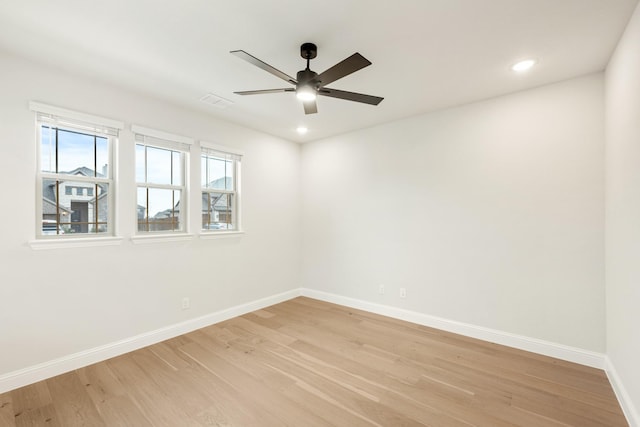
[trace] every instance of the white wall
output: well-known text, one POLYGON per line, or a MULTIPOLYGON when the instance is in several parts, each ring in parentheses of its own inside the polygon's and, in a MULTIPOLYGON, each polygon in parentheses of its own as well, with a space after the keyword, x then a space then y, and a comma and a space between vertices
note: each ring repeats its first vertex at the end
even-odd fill
MULTIPOLYGON (((0 219, 3 229, 0 243, 0 375, 74 353, 299 287, 300 239, 299 145, 234 125, 154 99, 28 62, 0 52, 0 180, 2 187, 0 219), (35 236, 35 181, 36 165, 34 115, 27 107, 30 99, 74 110, 116 119, 237 148, 243 150, 243 213, 244 235, 224 239, 136 245, 129 240, 135 230, 134 145, 130 131, 123 132, 120 142, 117 199, 123 201, 117 207, 119 232, 125 238, 119 246, 34 251, 26 244, 35 236), (191 309, 181 310, 182 296, 191 297, 191 309)), ((199 185, 199 171, 191 170, 195 185, 199 185)), ((200 197, 194 192, 191 199, 197 203, 200 197)), ((193 218, 197 228, 198 212, 193 218)))
POLYGON ((302 151, 303 203, 303 286, 312 289, 409 310, 597 352, 605 351, 604 266, 603 75, 597 74, 449 110, 427 114, 304 145, 302 151), (399 287, 407 288, 407 299, 399 299, 399 287), (378 284, 385 284, 386 294, 378 295, 378 284))
POLYGON ((606 70, 606 248, 607 354, 625 389, 628 415, 640 426, 640 223, 640 6, 638 6, 606 70))

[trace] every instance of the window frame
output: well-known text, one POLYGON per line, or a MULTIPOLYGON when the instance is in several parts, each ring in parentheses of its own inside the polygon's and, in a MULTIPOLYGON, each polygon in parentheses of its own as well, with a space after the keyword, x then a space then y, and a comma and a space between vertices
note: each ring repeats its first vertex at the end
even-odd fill
MULTIPOLYGON (((36 240, 30 245, 37 249, 48 247, 68 247, 67 243, 77 246, 83 246, 88 242, 95 244, 112 244, 118 240, 116 228, 117 224, 115 203, 116 183, 115 175, 116 165, 116 153, 120 130, 124 129, 124 123, 114 120, 36 102, 29 102, 29 109, 35 113, 36 168, 35 236, 36 240), (108 184, 107 201, 107 232, 102 233, 96 232, 44 234, 42 229, 44 208, 43 183, 44 179, 62 182, 66 181, 79 182, 90 184, 94 187, 101 184, 108 184), (56 172, 43 172, 42 167, 42 131, 45 126, 54 129, 73 132, 100 138, 106 138, 108 147, 107 153, 108 173, 107 177, 72 175, 56 172), (63 242, 63 246, 58 245, 63 242)), ((57 229, 60 229, 62 223, 56 218, 57 229)), ((98 223, 96 211, 96 228, 98 223)), ((94 151, 94 163, 96 154, 94 151)))
POLYGON ((244 152, 233 148, 200 140, 200 154, 199 163, 202 168, 202 160, 206 157, 211 157, 226 160, 232 160, 233 168, 233 186, 234 190, 219 189, 215 189, 203 186, 202 177, 203 172, 201 169, 200 174, 199 209, 200 237, 207 237, 243 233, 242 222, 241 182, 242 170, 242 160, 244 156, 244 152), (214 193, 233 194, 234 204, 231 215, 233 220, 231 229, 216 229, 204 228, 202 225, 202 193, 214 193))
MULTIPOLYGON (((145 146, 145 158, 146 156, 146 147, 171 151, 180 153, 182 160, 182 185, 168 184, 161 184, 146 182, 139 182, 134 172, 134 180, 136 197, 135 208, 135 223, 133 240, 138 242, 147 240, 189 236, 190 224, 189 218, 190 206, 189 196, 190 192, 190 175, 191 147, 195 141, 189 138, 137 125, 131 125, 131 129, 134 135, 134 160, 137 168, 137 145, 145 146), (137 193, 140 188, 180 191, 180 207, 178 221, 180 228, 176 230, 164 230, 152 231, 139 229, 137 193)), ((145 159, 145 173, 147 168, 145 159)), ((171 207, 176 207, 174 202, 171 207)))

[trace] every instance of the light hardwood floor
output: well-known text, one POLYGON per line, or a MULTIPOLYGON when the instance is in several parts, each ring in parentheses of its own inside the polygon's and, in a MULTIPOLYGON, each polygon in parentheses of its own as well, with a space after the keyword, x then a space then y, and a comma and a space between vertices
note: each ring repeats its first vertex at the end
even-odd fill
POLYGON ((140 350, 0 395, 0 426, 285 426, 467 426, 627 426, 606 375, 602 371, 344 307, 301 297, 175 338, 140 350))

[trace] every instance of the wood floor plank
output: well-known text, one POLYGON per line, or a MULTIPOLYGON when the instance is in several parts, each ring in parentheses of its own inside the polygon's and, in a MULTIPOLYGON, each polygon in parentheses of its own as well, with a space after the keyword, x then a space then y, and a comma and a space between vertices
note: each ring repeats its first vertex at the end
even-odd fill
MULTIPOLYGON (((300 419, 305 419, 305 423, 311 426, 324 425, 316 414, 306 414, 302 411, 288 399, 274 394, 267 384, 273 384, 274 376, 269 380, 254 377, 249 373, 226 360, 214 351, 209 343, 203 342, 184 346, 183 351, 208 370, 236 393, 242 394, 245 399, 245 404, 250 405, 260 414, 260 418, 268 425, 289 425, 285 418, 296 417, 300 419)), ((289 380, 278 379, 279 387, 286 387, 293 383, 289 380)))
POLYGON ((93 426, 97 427, 106 426, 86 391, 84 386, 75 372, 71 372, 54 377, 46 380, 51 396, 56 415, 57 420, 61 426, 93 426))
POLYGON ((542 427, 615 427, 627 425, 611 387, 603 371, 362 311, 301 297, 201 329, 146 348, 0 395, 0 426, 225 426, 230 427, 321 426, 542 427))
POLYGON ((52 404, 52 399, 47 385, 45 381, 39 382, 20 388, 12 392, 11 395, 14 410, 16 415, 24 412, 46 406, 52 404))
POLYGON ((0 426, 15 427, 15 421, 13 405, 12 396, 8 393, 0 393, 0 426))
POLYGON ((15 416, 15 423, 17 427, 30 427, 43 426, 64 427, 65 425, 60 422, 56 412, 56 408, 53 404, 49 404, 36 408, 30 409, 20 413, 15 416))
POLYGON ((110 368, 116 375, 118 379, 128 390, 128 394, 147 420, 148 419, 154 425, 176 425, 185 424, 189 417, 180 407, 174 404, 167 396, 167 390, 163 390, 154 380, 153 376, 148 375, 135 361, 133 355, 137 352, 134 352, 106 361, 110 368))

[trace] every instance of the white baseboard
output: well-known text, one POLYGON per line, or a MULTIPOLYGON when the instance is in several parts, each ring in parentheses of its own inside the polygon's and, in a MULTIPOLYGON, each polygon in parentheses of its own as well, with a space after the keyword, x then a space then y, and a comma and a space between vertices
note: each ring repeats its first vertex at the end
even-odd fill
POLYGON ((300 290, 296 289, 209 314, 115 342, 76 353, 5 374, 0 375, 0 393, 8 391, 27 385, 117 356, 211 325, 238 316, 276 304, 296 297, 300 295, 300 290))
POLYGON ((474 325, 446 319, 421 313, 365 301, 342 296, 325 292, 302 288, 301 295, 316 299, 370 312, 434 328, 515 348, 601 369, 605 369, 605 358, 604 354, 528 337, 474 325))
MULTIPOLYGON (((0 393, 11 390, 132 351, 238 316, 294 298, 301 295, 316 299, 367 311, 479 339, 561 359, 601 369, 605 369, 605 358, 603 354, 478 326, 450 320, 412 311, 304 288, 300 288, 257 300, 142 334, 15 371, 0 375, 0 393)), ((635 414, 632 406, 627 405, 631 413, 635 414)), ((617 395, 624 398, 626 394, 622 393, 617 395)), ((615 383, 621 385, 619 380, 615 383)))
POLYGON ((630 427, 640 427, 640 415, 632 400, 622 382, 612 362, 608 356, 605 356, 605 362, 606 364, 605 371, 620 404, 624 414, 630 427))

